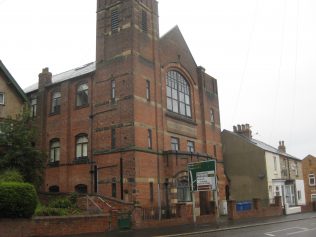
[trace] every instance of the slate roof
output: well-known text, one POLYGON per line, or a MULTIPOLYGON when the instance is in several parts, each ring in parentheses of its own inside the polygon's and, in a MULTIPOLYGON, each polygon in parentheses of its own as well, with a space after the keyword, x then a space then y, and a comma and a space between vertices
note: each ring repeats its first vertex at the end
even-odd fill
MULTIPOLYGON (((65 72, 55 75, 52 76, 52 83, 54 84, 68 80, 74 78, 84 75, 88 74, 95 71, 96 67, 96 63, 94 62, 92 62, 81 66, 74 69, 69 70, 65 72)), ((24 92, 27 93, 34 91, 38 89, 38 82, 24 89, 24 92)))
POLYGON ((227 130, 223 130, 226 132, 233 135, 241 138, 245 141, 258 147, 265 151, 266 151, 280 155, 282 155, 292 159, 299 160, 299 161, 301 160, 287 153, 282 152, 280 151, 276 148, 261 141, 253 138, 249 138, 243 135, 239 134, 227 130))
POLYGON ((13 77, 2 62, 0 59, 0 69, 4 74, 7 80, 8 84, 12 85, 15 90, 20 98, 25 102, 29 101, 28 100, 25 94, 19 85, 15 80, 13 77))

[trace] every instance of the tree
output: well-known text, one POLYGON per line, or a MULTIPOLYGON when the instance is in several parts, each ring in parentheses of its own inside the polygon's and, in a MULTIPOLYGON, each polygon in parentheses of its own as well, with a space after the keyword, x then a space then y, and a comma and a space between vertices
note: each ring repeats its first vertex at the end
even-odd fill
POLYGON ((22 113, 15 118, 17 119, 8 118, 4 120, 0 123, 0 170, 15 169, 19 171, 23 177, 24 181, 32 183, 37 189, 41 185, 45 161, 44 153, 35 148, 34 144, 35 136, 36 135, 34 126, 32 124, 32 120, 28 109, 24 109, 22 113))

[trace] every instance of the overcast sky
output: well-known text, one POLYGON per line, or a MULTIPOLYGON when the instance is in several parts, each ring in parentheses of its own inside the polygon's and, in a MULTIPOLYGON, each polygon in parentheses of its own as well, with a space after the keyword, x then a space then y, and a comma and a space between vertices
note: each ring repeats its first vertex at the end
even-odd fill
MULTIPOLYGON (((205 67, 207 73, 218 79, 221 119, 221 128, 231 130, 233 125, 247 123, 251 125, 254 137, 277 148, 279 140, 284 140, 287 148, 287 152, 299 158, 303 158, 309 154, 316 155, 316 112, 315 108, 316 96, 315 90, 316 82, 316 0, 311 0, 159 0, 160 36, 176 25, 179 26, 194 57, 197 64, 205 67)), ((0 58, 22 88, 35 83, 42 68, 48 67, 54 75, 95 60, 95 22, 96 0, 0 0, 0 58)))

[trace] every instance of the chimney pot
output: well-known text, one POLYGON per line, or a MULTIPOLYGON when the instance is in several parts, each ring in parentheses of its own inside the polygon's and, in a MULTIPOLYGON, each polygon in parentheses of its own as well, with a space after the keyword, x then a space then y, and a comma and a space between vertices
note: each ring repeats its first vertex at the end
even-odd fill
POLYGON ((233 126, 233 132, 237 133, 235 132, 237 132, 237 127, 235 126, 233 126))

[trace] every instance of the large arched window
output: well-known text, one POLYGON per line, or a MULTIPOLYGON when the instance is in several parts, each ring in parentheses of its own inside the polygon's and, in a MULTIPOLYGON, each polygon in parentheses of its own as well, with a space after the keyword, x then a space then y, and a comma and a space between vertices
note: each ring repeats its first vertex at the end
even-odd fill
POLYGON ((190 88, 188 83, 186 80, 179 72, 175 71, 169 71, 167 75, 167 87, 166 85, 167 93, 167 109, 170 111, 183 115, 187 117, 191 117, 191 107, 190 88))
POLYGON ((55 138, 50 141, 50 161, 51 163, 58 162, 60 159, 60 143, 59 139, 55 138))
POLYGON ((76 158, 78 159, 83 158, 87 158, 88 154, 88 136, 85 134, 81 134, 76 137, 76 158))

